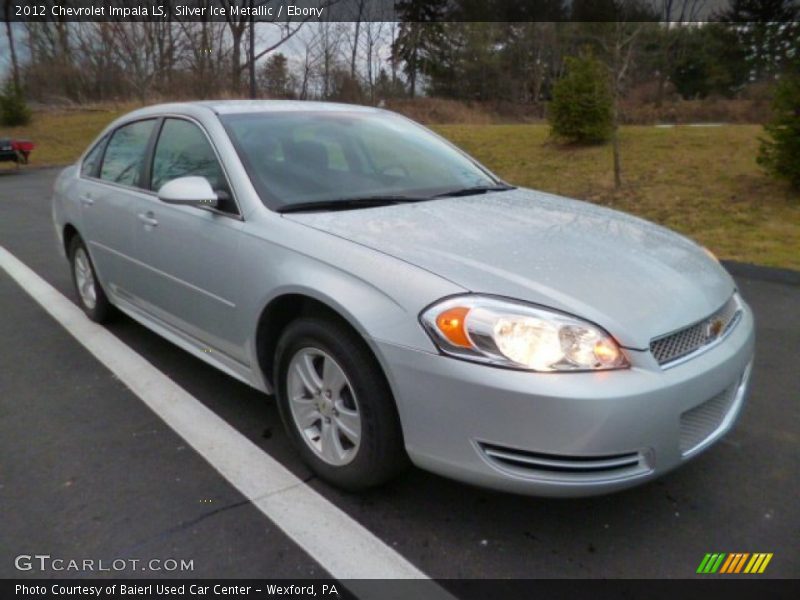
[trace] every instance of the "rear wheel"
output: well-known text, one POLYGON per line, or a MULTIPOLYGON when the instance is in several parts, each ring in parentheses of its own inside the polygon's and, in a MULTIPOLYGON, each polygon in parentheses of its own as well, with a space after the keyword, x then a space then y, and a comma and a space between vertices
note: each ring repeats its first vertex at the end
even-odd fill
POLYGON ((383 483, 395 475, 407 463, 399 420, 390 390, 376 361, 361 339, 347 327, 333 320, 312 318, 303 318, 290 324, 281 336, 276 352, 277 397, 282 420, 298 452, 315 473, 328 482, 348 490, 360 490, 383 483))
POLYGON ((82 240, 76 235, 69 243, 69 254, 73 281, 81 308, 91 320, 100 323, 107 321, 111 314, 113 308, 109 302, 98 280, 92 263, 87 250, 82 240))

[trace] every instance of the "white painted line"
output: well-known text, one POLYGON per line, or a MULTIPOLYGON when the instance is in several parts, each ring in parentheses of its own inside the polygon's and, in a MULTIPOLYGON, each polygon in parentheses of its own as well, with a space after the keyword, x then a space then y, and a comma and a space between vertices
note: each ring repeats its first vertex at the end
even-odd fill
MULTIPOLYGON (((394 550, 306 484, 107 330, 89 320, 80 309, 0 245, 0 266, 44 309, 225 478, 336 579, 422 579, 425 597, 451 598, 451 596, 394 550)), ((351 590, 363 597, 392 597, 391 586, 376 586, 352 581, 351 590)), ((398 589, 397 597, 408 598, 407 593, 398 589)))

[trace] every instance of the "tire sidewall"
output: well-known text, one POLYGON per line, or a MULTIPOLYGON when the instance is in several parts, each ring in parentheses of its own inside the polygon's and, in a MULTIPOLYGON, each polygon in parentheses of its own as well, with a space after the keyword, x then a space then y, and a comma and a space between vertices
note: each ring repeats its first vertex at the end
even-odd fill
POLYGON ((100 283, 92 260, 87 248, 80 237, 76 235, 70 242, 69 247, 69 258, 72 282, 77 296, 78 304, 85 314, 92 320, 99 323, 107 319, 109 313, 110 305, 100 283), (75 256, 78 250, 83 250, 88 262, 93 276, 96 296, 96 300, 94 308, 90 308, 86 306, 78 289, 78 285, 75 270, 75 256))
POLYGON ((373 485, 375 481, 384 478, 377 474, 387 467, 380 462, 387 452, 378 446, 387 440, 387 430, 395 426, 385 404, 390 402, 393 409, 393 400, 382 374, 376 371, 373 357, 365 357, 363 349, 358 348, 359 342, 352 335, 337 324, 317 319, 301 319, 290 324, 283 333, 276 349, 275 374, 277 403, 282 421, 294 446, 308 465, 322 478, 346 489, 356 490, 373 485), (342 466, 333 466, 325 462, 308 446, 295 422, 289 404, 287 392, 287 373, 290 362, 299 350, 309 347, 319 349, 332 357, 344 371, 354 391, 361 420, 362 435, 356 457, 349 463, 342 466))

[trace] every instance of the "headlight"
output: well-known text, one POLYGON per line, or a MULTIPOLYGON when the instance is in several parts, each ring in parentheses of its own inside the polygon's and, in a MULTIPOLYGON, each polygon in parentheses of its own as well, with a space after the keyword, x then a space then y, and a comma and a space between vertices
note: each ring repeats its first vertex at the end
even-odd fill
POLYGON ((444 300, 425 310, 421 316, 422 323, 440 350, 449 355, 495 365, 538 371, 582 371, 627 368, 629 364, 615 340, 599 327, 575 317, 518 302, 477 295, 468 295, 444 300))

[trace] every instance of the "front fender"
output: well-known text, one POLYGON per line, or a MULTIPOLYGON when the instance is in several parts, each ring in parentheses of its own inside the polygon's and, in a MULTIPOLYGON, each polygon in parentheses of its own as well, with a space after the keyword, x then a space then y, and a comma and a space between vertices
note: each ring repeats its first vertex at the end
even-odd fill
POLYGON ((246 236, 241 256, 251 257, 244 261, 242 276, 246 286, 257 286, 257 292, 244 294, 252 304, 242 307, 249 320, 248 354, 255 363, 257 326, 264 309, 275 299, 288 294, 300 294, 314 299, 336 312, 361 334, 382 363, 378 341, 408 347, 427 352, 436 352, 436 348, 419 323, 418 315, 426 306, 443 297, 464 292, 463 288, 424 270, 397 259, 342 239, 277 217, 269 223, 269 236, 246 236))

